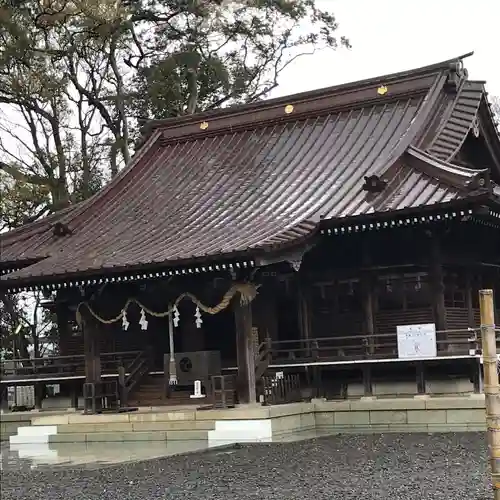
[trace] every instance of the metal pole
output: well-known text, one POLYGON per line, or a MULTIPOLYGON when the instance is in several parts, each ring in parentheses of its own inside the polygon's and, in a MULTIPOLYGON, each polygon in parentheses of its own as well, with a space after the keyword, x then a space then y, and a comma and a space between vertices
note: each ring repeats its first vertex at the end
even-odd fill
POLYGON ((486 411, 487 434, 493 493, 493 500, 500 500, 500 391, 497 364, 497 357, 496 336, 494 320, 494 310, 493 291, 490 289, 479 291, 481 326, 481 336, 483 360, 484 372, 484 387, 486 411))
POLYGON ((170 352, 169 361, 169 385, 177 385, 178 380, 177 379, 176 366, 174 344, 174 333, 173 312, 171 304, 170 307, 170 312, 168 316, 169 320, 169 348, 170 352))

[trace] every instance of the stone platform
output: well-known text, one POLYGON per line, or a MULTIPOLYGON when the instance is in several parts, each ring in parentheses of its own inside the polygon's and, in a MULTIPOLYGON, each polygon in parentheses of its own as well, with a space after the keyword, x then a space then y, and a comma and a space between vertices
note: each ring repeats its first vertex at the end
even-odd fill
POLYGON ((20 446, 30 444, 111 442, 160 442, 189 441, 206 442, 208 448, 237 443, 280 441, 284 438, 313 432, 317 435, 382 433, 393 432, 427 432, 431 433, 485 431, 485 404, 484 395, 473 396, 391 399, 365 399, 346 401, 315 400, 309 403, 299 403, 267 407, 257 406, 220 410, 182 409, 143 409, 137 412, 117 414, 87 415, 72 413, 45 416, 41 415, 31 416, 31 425, 19 427, 16 435, 10 437, 11 446, 20 446))

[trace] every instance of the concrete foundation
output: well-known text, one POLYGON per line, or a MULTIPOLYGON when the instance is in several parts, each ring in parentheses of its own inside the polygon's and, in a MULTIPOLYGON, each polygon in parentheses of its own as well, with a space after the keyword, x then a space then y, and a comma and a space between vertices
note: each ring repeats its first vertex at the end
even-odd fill
POLYGON ((16 435, 10 437, 11 444, 15 445, 84 442, 179 441, 206 441, 208 447, 249 442, 271 442, 305 434, 323 435, 348 433, 425 432, 461 432, 486 430, 484 394, 478 396, 383 399, 370 399, 339 401, 314 400, 310 403, 300 403, 267 407, 247 407, 223 410, 155 410, 118 414, 88 415, 69 413, 47 416, 41 415, 31 416, 31 426, 19 427, 16 435))
POLYGON ((18 428, 31 425, 31 420, 34 414, 28 413, 2 413, 0 416, 0 441, 10 440, 9 439, 10 436, 16 435, 18 428))

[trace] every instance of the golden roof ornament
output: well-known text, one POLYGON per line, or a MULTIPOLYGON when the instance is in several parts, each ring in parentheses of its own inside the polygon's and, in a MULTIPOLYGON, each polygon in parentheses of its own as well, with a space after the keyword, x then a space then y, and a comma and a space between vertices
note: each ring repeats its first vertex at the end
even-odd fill
POLYGON ((378 87, 377 91, 378 95, 384 96, 383 95, 387 94, 388 90, 388 87, 384 85, 382 85, 378 87))
POLYGON ((294 106, 291 104, 289 104, 285 106, 284 110, 286 114, 291 114, 294 110, 294 106))
POLYGON ((200 128, 201 130, 205 130, 208 129, 209 125, 208 122, 205 121, 200 124, 200 128))

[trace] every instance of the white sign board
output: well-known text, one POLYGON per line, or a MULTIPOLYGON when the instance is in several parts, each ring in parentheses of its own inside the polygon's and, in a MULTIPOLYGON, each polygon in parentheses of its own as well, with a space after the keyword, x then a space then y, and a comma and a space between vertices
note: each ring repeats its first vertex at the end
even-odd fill
POLYGON ((437 356, 436 331, 436 324, 421 324, 417 325, 411 325, 397 326, 398 357, 401 359, 408 359, 431 358, 437 356))

